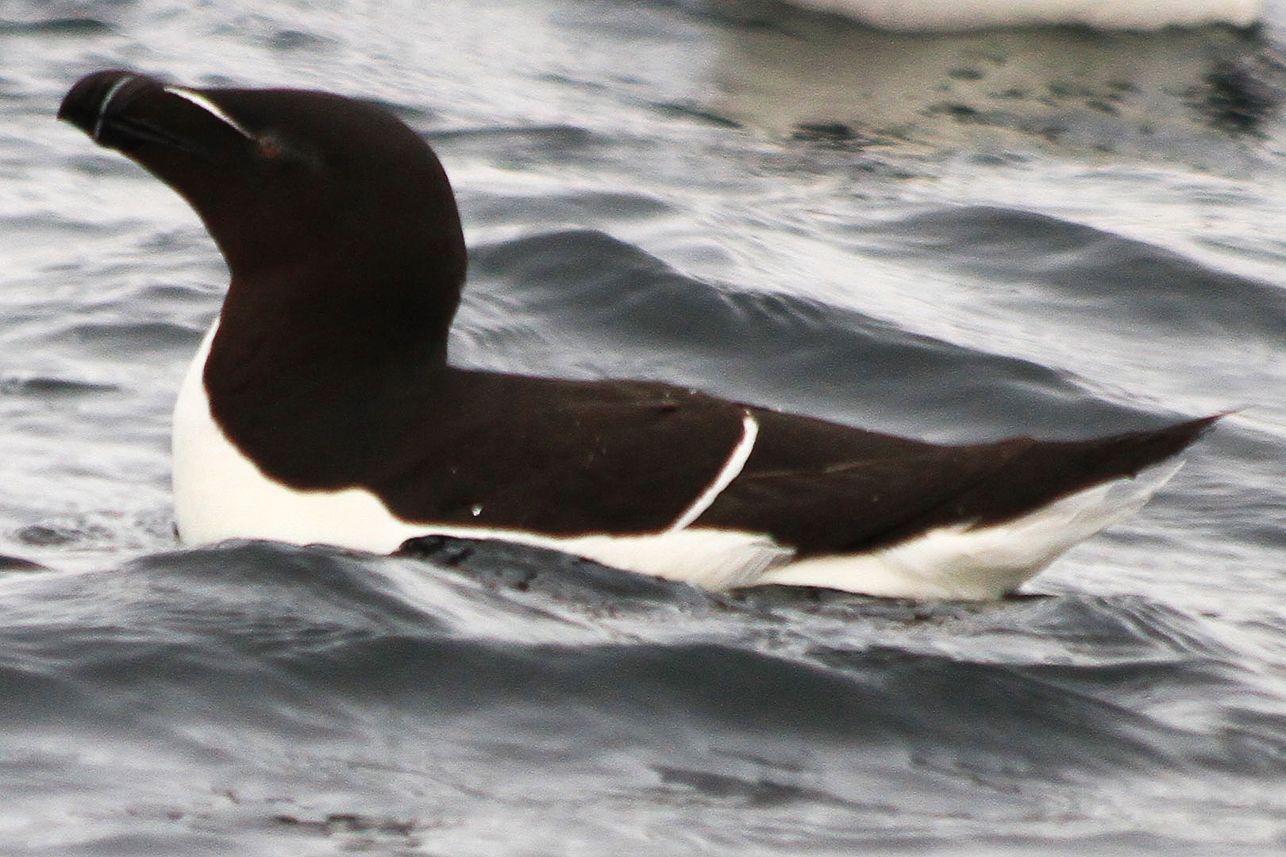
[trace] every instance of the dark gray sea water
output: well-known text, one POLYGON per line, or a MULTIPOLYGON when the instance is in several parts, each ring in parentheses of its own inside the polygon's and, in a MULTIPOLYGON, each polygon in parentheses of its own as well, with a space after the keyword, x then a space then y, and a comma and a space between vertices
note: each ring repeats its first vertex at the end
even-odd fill
POLYGON ((0 551, 9 570, 0 572, 0 855, 305 855, 1278 855, 1286 852, 1286 148, 1283 14, 1270 4, 1265 28, 1122 33, 1027 28, 960 35, 894 35, 770 2, 555 0, 218 0, 0 0, 0 551), (767 590, 716 596, 538 551, 449 541, 394 558, 250 542, 183 551, 171 535, 168 414, 183 369, 220 302, 226 272, 197 219, 166 187, 52 118, 64 91, 84 72, 126 66, 188 83, 324 87, 392 106, 438 149, 459 193, 472 253, 471 281, 451 349, 458 363, 560 375, 656 377, 879 429, 960 442, 1019 433, 1070 438, 1235 408, 1145 511, 1074 550, 1011 601, 983 605, 893 603, 833 593, 767 590))

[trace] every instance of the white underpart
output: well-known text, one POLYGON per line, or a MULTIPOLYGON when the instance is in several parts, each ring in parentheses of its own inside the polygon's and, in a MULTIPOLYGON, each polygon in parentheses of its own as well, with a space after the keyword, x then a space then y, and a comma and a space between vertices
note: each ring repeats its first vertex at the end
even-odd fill
POLYGON ((179 87, 171 86, 166 86, 163 91, 181 98, 204 110, 230 127, 245 138, 253 140, 255 136, 230 116, 216 104, 206 97, 196 92, 179 87))
POLYGON ((870 595, 927 599, 990 600, 1015 590, 1073 546, 1141 508, 1182 467, 1182 461, 1150 469, 1139 477, 1109 481, 1063 498, 1016 519, 988 527, 972 527, 963 523, 940 528, 889 548, 864 554, 807 558, 766 571, 759 582, 853 589, 852 581, 860 581, 860 591, 870 595))
POLYGON ((229 441, 211 417, 201 374, 215 329, 210 329, 182 384, 174 413, 173 478, 176 518, 182 539, 189 544, 206 544, 234 538, 258 538, 298 544, 324 543, 381 553, 393 551, 408 538, 430 535, 499 539, 563 551, 619 568, 687 582, 716 590, 764 584, 786 584, 819 586, 879 596, 930 599, 994 599, 1012 591, 1070 547, 1142 506, 1181 465, 1155 469, 1151 478, 1108 482, 1062 499, 1021 518, 991 527, 948 526, 878 552, 794 559, 794 552, 764 534, 691 527, 692 523, 740 473, 754 445, 759 425, 747 413, 741 438, 715 480, 669 528, 655 534, 560 537, 476 526, 419 524, 400 520, 371 492, 355 488, 332 491, 297 491, 266 476, 229 441))
POLYGON ((108 90, 100 105, 91 137, 94 141, 98 142, 107 110, 111 103, 123 87, 130 81, 136 79, 134 75, 125 74, 120 77, 108 90))

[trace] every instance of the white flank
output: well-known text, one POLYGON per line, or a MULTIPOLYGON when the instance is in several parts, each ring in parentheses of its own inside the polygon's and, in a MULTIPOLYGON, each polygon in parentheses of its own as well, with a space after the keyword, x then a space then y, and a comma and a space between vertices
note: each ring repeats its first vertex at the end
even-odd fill
POLYGON ((174 413, 173 480, 176 517, 181 539, 192 545, 238 538, 258 538, 298 544, 325 543, 380 553, 389 553, 410 537, 430 535, 499 539, 563 551, 619 568, 687 582, 715 590, 766 584, 810 585, 886 597, 980 600, 998 598, 1014 590, 1069 548, 1142 506, 1182 465, 1153 468, 1150 477, 1102 484, 1065 498, 1018 519, 991 527, 947 526, 886 549, 869 553, 793 559, 793 551, 763 534, 690 527, 692 523, 739 474, 754 445, 759 425, 747 414, 741 438, 717 478, 672 526, 653 535, 557 537, 502 529, 408 523, 395 517, 372 492, 355 488, 332 491, 297 491, 267 477, 226 438, 211 416, 201 374, 217 324, 208 333, 183 382, 174 413))
POLYGON ((188 101, 209 113, 247 139, 255 140, 255 135, 251 133, 208 98, 196 92, 179 87, 171 86, 165 86, 164 91, 188 101))
POLYGON ((986 600, 1004 596, 1045 568, 1063 552, 1142 507, 1183 465, 1179 462, 1152 468, 1145 475, 1103 483, 1061 499, 1014 520, 991 526, 974 528, 964 524, 943 527, 885 549, 863 554, 824 556, 799 560, 768 571, 759 582, 823 587, 856 591, 875 596, 923 599, 986 600))
POLYGON ((758 421, 747 411, 744 415, 742 435, 723 467, 709 486, 675 521, 666 531, 672 533, 685 529, 710 507, 716 499, 740 474, 753 450, 758 433, 758 421))
POLYGON ((112 85, 101 102, 91 137, 96 143, 99 139, 105 116, 108 108, 123 86, 136 77, 133 75, 125 74, 112 85))

